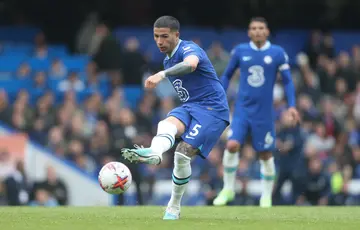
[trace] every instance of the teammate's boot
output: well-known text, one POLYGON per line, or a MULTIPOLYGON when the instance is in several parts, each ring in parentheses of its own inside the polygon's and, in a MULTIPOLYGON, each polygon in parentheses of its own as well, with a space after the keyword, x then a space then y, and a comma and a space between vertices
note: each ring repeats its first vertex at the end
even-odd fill
POLYGON ((146 148, 138 146, 139 145, 134 145, 135 149, 133 149, 123 148, 121 151, 123 157, 133 163, 145 163, 147 164, 156 165, 160 164, 162 159, 161 155, 155 153, 154 154, 150 148, 146 148))
POLYGON ((272 200, 271 196, 261 196, 260 201, 260 207, 264 208, 268 208, 272 207, 272 200))
POLYGON ((222 189, 222 190, 214 200, 213 203, 214 206, 223 206, 227 204, 235 199, 235 192, 227 189, 222 189))
POLYGON ((180 208, 172 207, 167 207, 164 215, 163 220, 178 220, 180 217, 180 208))

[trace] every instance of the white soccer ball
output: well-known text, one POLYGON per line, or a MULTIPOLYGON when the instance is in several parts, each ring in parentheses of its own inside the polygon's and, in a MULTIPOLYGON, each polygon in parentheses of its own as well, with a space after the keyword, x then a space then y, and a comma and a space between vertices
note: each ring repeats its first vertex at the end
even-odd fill
POLYGON ((125 192, 130 186, 132 182, 132 175, 128 167, 122 163, 118 162, 110 162, 105 165, 102 168, 99 173, 98 178, 99 183, 102 189, 106 192, 110 194, 121 194, 125 192))

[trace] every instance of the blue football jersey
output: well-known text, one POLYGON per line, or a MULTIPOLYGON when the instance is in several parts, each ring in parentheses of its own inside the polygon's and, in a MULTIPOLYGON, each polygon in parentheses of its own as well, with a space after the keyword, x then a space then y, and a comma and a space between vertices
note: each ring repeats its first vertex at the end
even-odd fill
POLYGON ((192 104, 200 107, 207 111, 207 113, 224 120, 229 121, 229 109, 226 94, 221 84, 211 63, 204 50, 194 43, 190 41, 180 40, 177 46, 173 51, 170 57, 168 55, 164 60, 164 68, 167 69, 183 61, 187 56, 194 55, 200 59, 196 70, 191 73, 181 76, 168 76, 169 79, 176 91, 181 101, 185 104, 191 106, 192 104))
MULTIPOLYGON (((224 73, 225 80, 223 78, 224 87, 227 88, 229 83, 229 79, 234 72, 238 68, 240 68, 240 80, 238 93, 235 110, 235 114, 238 111, 246 114, 249 119, 253 118, 257 119, 266 116, 273 116, 273 90, 276 80, 278 72, 289 71, 288 57, 283 48, 277 45, 272 45, 268 40, 263 47, 259 49, 253 42, 241 44, 235 47, 232 52, 232 56, 227 68, 224 73)), ((290 74, 281 74, 288 78, 289 78, 290 74)), ((291 81, 291 79, 282 79, 285 81, 291 81)), ((292 105, 294 102, 290 101, 292 105)))

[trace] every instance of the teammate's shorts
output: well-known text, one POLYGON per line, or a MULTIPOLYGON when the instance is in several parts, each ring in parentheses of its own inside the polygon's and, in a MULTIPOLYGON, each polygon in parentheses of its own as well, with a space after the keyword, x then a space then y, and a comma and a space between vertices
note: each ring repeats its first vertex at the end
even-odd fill
POLYGON ((243 112, 240 112, 233 115, 233 119, 231 123, 229 132, 228 133, 228 139, 238 141, 242 145, 244 144, 248 135, 251 135, 253 149, 258 152, 271 151, 275 149, 276 145, 275 126, 274 122, 269 115, 269 119, 260 120, 252 119, 243 112))
POLYGON ((181 121, 185 126, 185 131, 181 137, 183 141, 200 150, 200 157, 206 158, 219 139, 225 129, 229 125, 227 121, 221 119, 208 114, 208 111, 199 107, 183 105, 172 110, 168 115, 175 117, 181 121))

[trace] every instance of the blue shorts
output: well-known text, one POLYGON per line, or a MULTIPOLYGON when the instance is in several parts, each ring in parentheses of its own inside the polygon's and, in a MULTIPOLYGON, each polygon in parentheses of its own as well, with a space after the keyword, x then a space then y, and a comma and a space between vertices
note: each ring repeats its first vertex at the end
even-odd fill
POLYGON ((248 117, 243 111, 238 113, 234 113, 232 123, 231 121, 230 129, 228 133, 228 140, 234 140, 238 142, 242 145, 245 143, 248 134, 250 134, 252 141, 252 145, 255 151, 260 152, 269 151, 273 151, 275 148, 276 137, 275 134, 275 124, 270 115, 268 119, 255 120, 248 117))
POLYGON ((185 131, 181 137, 183 141, 200 150, 200 157, 206 158, 211 151, 226 128, 229 124, 228 122, 222 119, 213 116, 208 114, 208 111, 200 107, 196 107, 192 106, 183 105, 172 110, 168 115, 175 117, 181 121, 185 126, 185 131))

